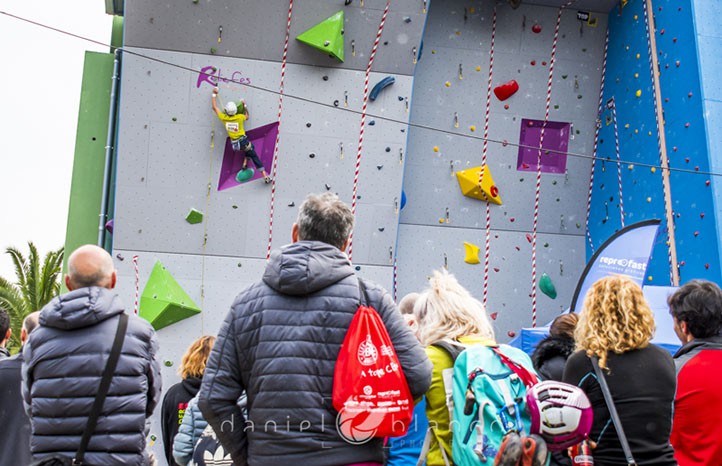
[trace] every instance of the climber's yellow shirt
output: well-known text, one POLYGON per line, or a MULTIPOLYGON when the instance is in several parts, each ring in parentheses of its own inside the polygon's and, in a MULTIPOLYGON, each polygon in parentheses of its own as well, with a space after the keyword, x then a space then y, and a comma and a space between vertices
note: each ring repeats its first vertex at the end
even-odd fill
POLYGON ((234 140, 238 139, 246 135, 244 127, 244 121, 246 120, 246 116, 243 114, 238 114, 231 116, 228 115, 223 112, 219 112, 218 115, 219 119, 224 123, 226 131, 231 139, 234 140))

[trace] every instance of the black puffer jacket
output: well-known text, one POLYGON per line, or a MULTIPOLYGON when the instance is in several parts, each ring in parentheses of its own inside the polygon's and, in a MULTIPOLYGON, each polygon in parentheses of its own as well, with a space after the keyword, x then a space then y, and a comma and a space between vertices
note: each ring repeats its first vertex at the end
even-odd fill
POLYGON ((575 344, 574 340, 569 338, 551 336, 546 337, 539 342, 532 355, 532 361, 535 368, 543 380, 552 380, 561 381, 566 361, 570 355, 574 352, 575 344))
MULTIPOLYGON (((53 452, 73 457, 79 445, 113 342, 120 314, 125 310, 118 297, 112 290, 96 287, 75 290, 54 299, 42 311, 39 318, 40 325, 30 335, 23 352, 23 397, 32 427, 31 450, 36 460, 53 452)), ((147 465, 148 459, 145 449, 146 420, 152 413, 159 400, 161 379, 159 364, 155 357, 158 348, 155 333, 149 323, 135 316, 130 316, 121 355, 94 434, 90 440, 85 457, 86 464, 109 466, 114 465, 147 465)))
MULTIPOLYGON (((351 320, 359 305, 360 294, 358 280, 346 255, 336 248, 322 242, 302 241, 286 246, 272 254, 261 281, 242 292, 235 300, 222 326, 207 365, 199 397, 201 410, 218 435, 225 448, 230 450, 235 466, 296 465, 333 466, 370 461, 383 462, 382 438, 360 445, 353 445, 342 440, 335 428, 336 412, 331 405, 334 366, 351 320), (248 421, 243 418, 236 402, 245 388, 248 396, 248 421)), ((431 364, 386 291, 376 285, 365 282, 370 304, 378 311, 386 326, 399 358, 413 397, 426 393, 431 381, 431 364)))

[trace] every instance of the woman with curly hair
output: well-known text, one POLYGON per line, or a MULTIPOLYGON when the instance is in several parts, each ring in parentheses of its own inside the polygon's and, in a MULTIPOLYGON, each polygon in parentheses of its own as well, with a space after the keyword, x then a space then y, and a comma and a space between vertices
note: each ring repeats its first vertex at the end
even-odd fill
POLYGON ((194 341, 187 349, 182 359, 179 371, 182 380, 168 389, 164 397, 161 410, 161 427, 164 446, 164 451, 168 464, 172 466, 177 464, 173 458, 173 440, 176 435, 190 400, 195 397, 200 388, 207 361, 215 341, 215 336, 202 336, 194 341))
POLYGON ((671 355, 665 350, 650 343, 655 330, 653 314, 645 300, 641 288, 627 276, 609 276, 595 282, 585 297, 583 308, 575 333, 578 351, 568 358, 562 381, 582 387, 592 403, 594 418, 590 439, 597 444, 593 452, 595 466, 627 466, 627 462, 594 371, 591 358, 597 358, 606 379, 633 455, 638 465, 676 466, 673 449, 669 442, 672 419, 672 409, 676 386, 675 366, 671 355))

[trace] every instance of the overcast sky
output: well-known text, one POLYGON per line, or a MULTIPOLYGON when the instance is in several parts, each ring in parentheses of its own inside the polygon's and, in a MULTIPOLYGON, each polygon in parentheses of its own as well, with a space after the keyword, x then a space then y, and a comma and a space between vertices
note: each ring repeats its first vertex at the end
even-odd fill
MULTIPOLYGON (((0 190, 2 209, 0 216, 0 275, 14 281, 14 271, 9 258, 4 252, 7 246, 15 246, 27 252, 27 241, 34 241, 41 254, 64 245, 84 55, 85 51, 107 52, 108 48, 52 31, 0 14, 0 61, 3 71, 0 75, 0 190)), ((104 0, 75 0, 68 2, 53 0, 13 0, 0 3, 0 11, 23 17, 105 43, 111 40, 112 17, 105 14, 104 0)))

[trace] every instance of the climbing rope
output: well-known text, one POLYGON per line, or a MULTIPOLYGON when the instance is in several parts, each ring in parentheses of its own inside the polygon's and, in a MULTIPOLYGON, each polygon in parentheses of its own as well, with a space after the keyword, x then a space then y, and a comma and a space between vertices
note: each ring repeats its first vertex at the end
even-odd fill
POLYGON ((535 195, 532 234, 532 288, 531 292, 532 304, 532 327, 536 327, 537 317, 537 282, 536 259, 537 236, 542 167, 542 159, 543 145, 546 125, 548 121, 550 112, 554 65, 562 14, 565 8, 571 5, 576 0, 571 0, 559 8, 555 29, 549 66, 549 72, 544 121, 541 128, 537 160, 537 172, 535 188, 535 195))
MULTIPOLYGON (((485 172, 487 161, 487 155, 490 113, 492 86, 493 74, 494 52, 496 26, 497 18, 497 9, 495 4, 493 12, 490 49, 489 58, 489 67, 486 100, 486 105, 484 127, 484 137, 482 153, 482 165, 479 176, 479 187, 481 188, 482 182, 485 172)), ((483 283, 483 297, 482 302, 485 307, 487 303, 489 275, 490 244, 491 212, 490 201, 487 198, 486 205, 485 244, 484 268, 483 283)))
POLYGON ((284 86, 290 31, 293 4, 293 0, 289 0, 289 6, 287 20, 287 24, 285 40, 281 66, 281 75, 279 89, 279 94, 278 117, 279 126, 276 137, 274 149, 274 153, 271 170, 271 176, 272 180, 270 205, 269 220, 269 234, 266 259, 268 259, 271 253, 273 233, 273 224, 275 200, 277 171, 278 169, 277 165, 279 150, 279 143, 281 134, 280 129, 284 91, 284 86))
POLYGON ((619 137, 618 124, 616 110, 616 103, 612 98, 611 101, 608 105, 612 108, 611 109, 615 140, 616 157, 617 161, 617 167, 619 198, 620 217, 621 221, 621 227, 624 228, 625 224, 625 218, 623 202, 622 174, 619 137))
POLYGON ((602 70, 599 99, 598 112, 598 118, 595 131, 591 169, 586 216, 585 224, 586 234, 592 253, 594 253, 594 246, 590 232, 589 223, 591 207, 591 203, 594 183, 594 177, 599 138, 599 134, 602 122, 601 121, 602 115, 606 68, 609 36, 608 29, 605 37, 605 41, 602 66, 602 70))
POLYGON ((133 255, 132 260, 134 268, 135 278, 135 293, 134 310, 134 314, 138 316, 139 310, 139 269, 138 265, 139 255, 133 255))
POLYGON ((650 21, 653 27, 654 22, 653 13, 647 10, 652 8, 651 2, 646 0, 644 8, 645 28, 647 41, 650 71, 652 88, 652 92, 655 96, 655 108, 657 115, 655 121, 657 132, 657 141, 660 160, 660 164, 662 171, 662 181, 665 204, 668 237, 667 238, 669 267, 670 271, 670 284, 674 286, 679 286, 679 273, 676 267, 675 230, 673 215, 673 210, 671 196, 671 188, 669 185, 669 167, 668 160, 666 156, 666 143, 663 133, 664 132, 661 111, 661 98, 656 82, 658 68, 655 64, 656 60, 656 43, 653 45, 654 40, 650 31, 650 21))
MULTIPOLYGON (((367 107, 369 92, 369 82, 370 74, 375 57, 388 13, 390 6, 390 0, 387 0, 370 56, 365 75, 363 100, 361 116, 361 120, 358 149, 354 177, 351 210, 355 217, 356 209, 358 183, 362 153, 367 111, 367 107)), ((349 238, 348 251, 348 256, 351 260, 353 249, 353 230, 349 238)))

